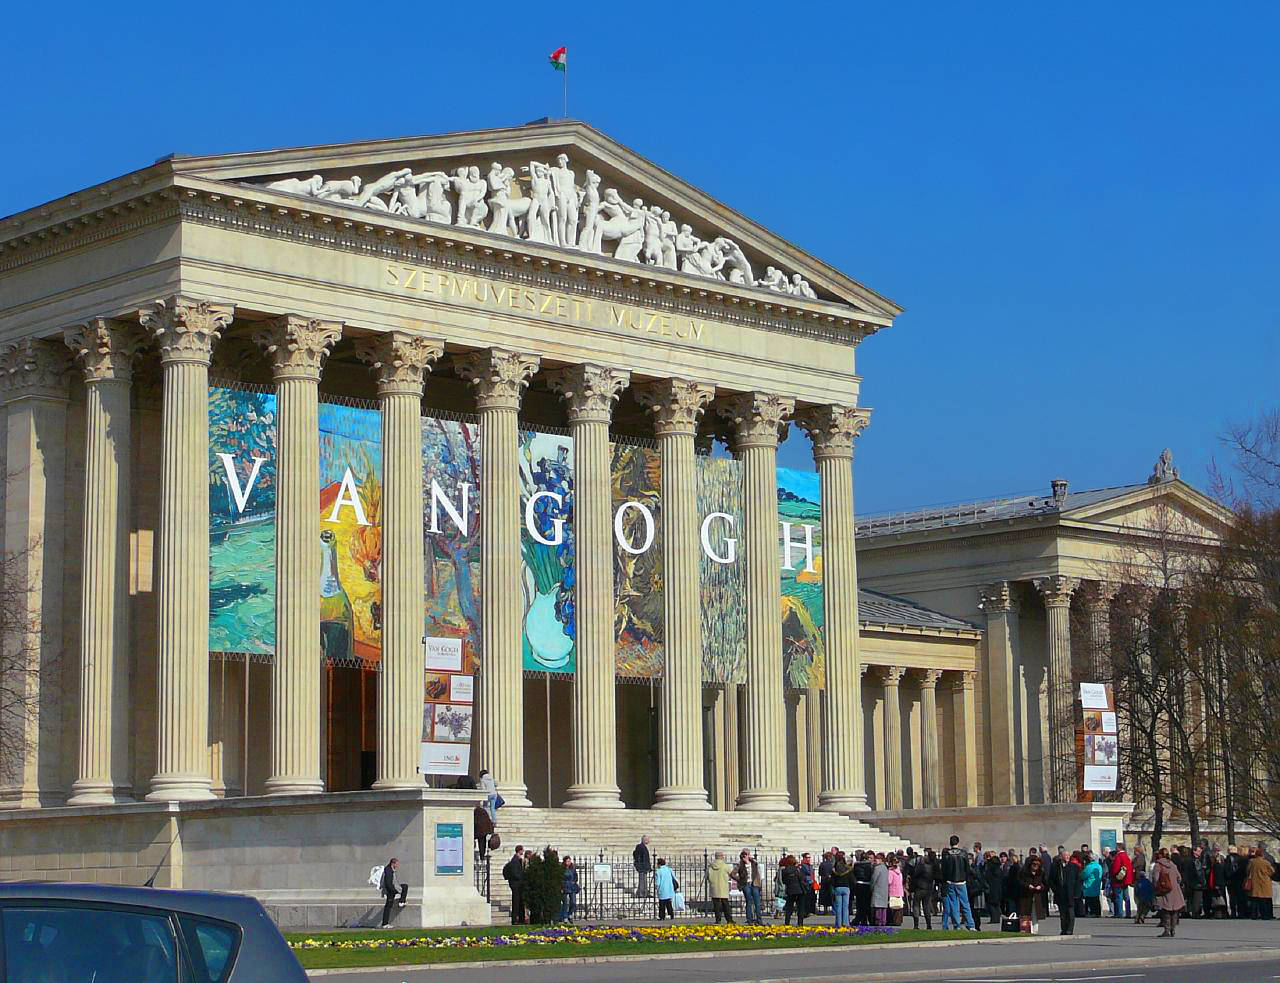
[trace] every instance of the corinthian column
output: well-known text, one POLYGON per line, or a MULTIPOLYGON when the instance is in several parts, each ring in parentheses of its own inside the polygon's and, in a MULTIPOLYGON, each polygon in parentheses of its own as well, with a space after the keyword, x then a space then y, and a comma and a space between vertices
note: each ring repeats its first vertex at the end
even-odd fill
POLYGON ((381 413, 383 474, 382 539, 382 670, 379 674, 377 772, 374 788, 421 788, 424 780, 418 769, 424 701, 424 667, 422 650, 425 565, 422 526, 424 512, 421 407, 425 375, 443 351, 443 342, 401 332, 391 332, 361 345, 356 354, 372 366, 376 377, 381 413))
POLYGON ((1050 771, 1053 802, 1076 801, 1076 769, 1074 707, 1070 628, 1070 600, 1079 581, 1062 575, 1035 579, 1035 585, 1041 594, 1046 608, 1047 620, 1050 708, 1050 771))
POLYGON ((265 323, 255 334, 255 340, 272 359, 277 398, 277 483, 275 565, 276 585, 276 649, 272 668, 271 767, 265 786, 267 794, 319 793, 324 789, 321 769, 320 628, 321 560, 319 485, 318 387, 323 360, 341 336, 342 323, 288 315, 265 323))
POLYGON ((903 780, 900 697, 900 682, 906 670, 898 667, 886 667, 883 671, 885 700, 884 724, 886 786, 887 807, 891 810, 901 810, 903 806, 903 780))
MULTIPOLYGON (((981 589, 980 605, 987 618, 987 665, 989 758, 993 804, 1003 805, 1016 804, 1018 797, 1016 775, 1015 749, 1019 744, 1018 732, 1015 728, 1015 687, 1018 683, 1016 648, 1018 624, 1017 602, 1010 581, 1001 581, 981 589)), ((1025 735, 1021 744, 1025 748, 1025 735)))
POLYGON ((953 805, 959 807, 969 807, 978 805, 976 757, 974 689, 976 672, 962 671, 955 674, 950 684, 953 709, 953 732, 954 758, 953 765, 955 777, 956 799, 953 805))
POLYGON ((823 719, 822 787, 817 805, 820 811, 854 811, 868 808, 862 765, 861 695, 858 646, 859 630, 852 463, 855 438, 869 424, 870 410, 836 405, 808 408, 797 415, 796 422, 811 437, 820 480, 827 711, 823 719))
POLYGON ((520 547, 518 461, 518 412, 524 390, 539 364, 539 358, 495 348, 460 356, 454 363, 459 374, 475 386, 480 422, 481 649, 476 730, 476 756, 478 767, 489 771, 508 806, 530 806, 524 779, 523 688, 520 609, 513 599, 520 597, 520 547))
POLYGON ((156 302, 139 312, 142 325, 154 338, 161 355, 163 388, 157 603, 158 613, 157 771, 147 798, 155 801, 212 799, 208 749, 209 682, 208 665, 209 594, 208 419, 208 371, 213 344, 233 319, 233 306, 178 297, 156 302))
POLYGON ((1110 616, 1111 605, 1120 587, 1118 583, 1102 581, 1092 581, 1087 584, 1083 599, 1089 628, 1089 658, 1093 682, 1112 681, 1111 631, 1110 616))
POLYGON ((694 443, 699 415, 714 395, 713 387, 681 379, 670 379, 639 388, 636 399, 653 413, 661 458, 661 484, 665 644, 666 660, 661 696, 661 735, 660 782, 654 809, 711 809, 703 779, 702 698, 702 643, 699 572, 699 522, 696 505, 697 482, 694 443))
POLYGON ((787 788, 785 715, 782 686, 781 575, 777 497, 776 455, 779 437, 795 405, 792 399, 761 393, 752 393, 733 397, 719 411, 733 426, 735 452, 742 462, 744 504, 747 625, 747 680, 746 687, 744 787, 739 793, 737 809, 751 811, 792 811, 787 788))
POLYGON ((131 444, 130 395, 132 358, 144 340, 136 325, 107 319, 97 319, 66 329, 64 339, 83 367, 86 388, 83 550, 79 644, 80 716, 77 774, 69 805, 105 804, 132 800, 129 717, 129 552, 131 444))
POLYGON ((941 804, 939 792, 940 762, 937 719, 936 688, 942 674, 936 670, 926 670, 921 676, 922 710, 922 766, 923 808, 928 809, 938 808, 941 804))
POLYGON ((583 364, 552 373, 548 380, 553 390, 561 394, 566 402, 574 445, 574 522, 576 577, 577 666, 574 681, 574 779, 565 806, 583 808, 622 808, 616 777, 615 650, 614 621, 611 477, 612 460, 608 433, 612 405, 629 381, 629 373, 592 364, 583 364))
POLYGON ((65 533, 64 519, 69 356, 64 346, 39 339, 24 339, 0 351, 0 390, 3 394, 5 425, 5 477, 3 545, 17 602, 12 630, 0 638, 4 650, 0 660, 0 750, 0 808, 29 808, 60 803, 64 701, 62 694, 60 657, 63 649, 62 597, 65 533))

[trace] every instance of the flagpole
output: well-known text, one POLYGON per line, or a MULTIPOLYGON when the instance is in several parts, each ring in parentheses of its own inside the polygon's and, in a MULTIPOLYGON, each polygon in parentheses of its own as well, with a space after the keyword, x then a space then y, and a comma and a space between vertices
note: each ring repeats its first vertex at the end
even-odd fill
POLYGON ((568 119, 567 108, 567 50, 565 56, 563 86, 563 112, 564 118, 568 119))

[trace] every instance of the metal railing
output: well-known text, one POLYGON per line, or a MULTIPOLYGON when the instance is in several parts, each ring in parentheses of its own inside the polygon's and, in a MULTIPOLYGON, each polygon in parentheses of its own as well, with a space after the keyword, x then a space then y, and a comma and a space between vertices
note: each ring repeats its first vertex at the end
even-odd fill
POLYGON ((475 887, 477 891, 487 902, 491 902, 491 852, 487 852, 482 858, 476 850, 473 854, 473 868, 475 887))

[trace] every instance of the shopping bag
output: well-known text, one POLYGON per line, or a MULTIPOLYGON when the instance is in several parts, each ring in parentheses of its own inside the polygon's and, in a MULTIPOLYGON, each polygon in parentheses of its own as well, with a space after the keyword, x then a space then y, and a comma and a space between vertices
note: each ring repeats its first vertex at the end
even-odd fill
POLYGON ((673 911, 684 911, 686 907, 685 901, 683 893, 679 891, 673 892, 672 905, 673 911))

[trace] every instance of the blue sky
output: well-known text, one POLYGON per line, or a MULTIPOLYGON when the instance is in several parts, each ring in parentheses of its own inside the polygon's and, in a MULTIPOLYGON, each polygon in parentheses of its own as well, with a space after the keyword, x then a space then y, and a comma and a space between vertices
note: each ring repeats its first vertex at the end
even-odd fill
MULTIPOLYGON (((8 149, 0 166, 0 214, 7 214, 149 163, 168 152, 201 154, 511 125, 560 112, 560 79, 546 58, 560 44, 569 46, 570 112, 907 308, 893 328, 865 341, 856 354, 873 423, 860 440, 856 475, 859 510, 871 512, 1046 488, 1059 475, 1078 489, 1142 480, 1166 444, 1186 479, 1201 485, 1226 423, 1252 417, 1277 398, 1280 264, 1280 75, 1274 50, 1280 5, 1166 3, 547 4, 355 5, 20 4, 5 11, 8 98, 0 101, 0 129, 8 149)), ((808 440, 796 434, 783 449, 783 464, 808 468, 808 440)))

